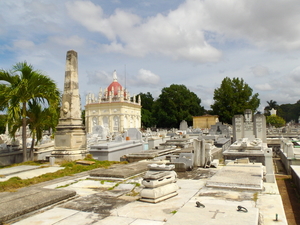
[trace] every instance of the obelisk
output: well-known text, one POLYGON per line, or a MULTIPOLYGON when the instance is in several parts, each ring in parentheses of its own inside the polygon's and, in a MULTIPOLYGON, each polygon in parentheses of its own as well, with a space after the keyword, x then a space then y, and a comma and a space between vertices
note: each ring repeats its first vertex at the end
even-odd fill
POLYGON ((78 77, 78 69, 77 52, 73 50, 67 51, 66 60, 65 78, 64 85, 64 91, 62 97, 62 105, 60 111, 59 125, 56 127, 55 140, 55 149, 51 155, 54 156, 57 161, 65 160, 69 160, 71 161, 84 158, 87 154, 86 145, 86 136, 85 127, 82 122, 81 113, 81 104, 79 92, 78 77))

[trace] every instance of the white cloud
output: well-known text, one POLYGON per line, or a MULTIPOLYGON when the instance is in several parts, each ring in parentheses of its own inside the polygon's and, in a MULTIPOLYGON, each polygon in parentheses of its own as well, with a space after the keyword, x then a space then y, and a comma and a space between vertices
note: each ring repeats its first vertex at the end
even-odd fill
POLYGON ((300 42, 299 38, 300 32, 300 28, 299 23, 295 22, 300 20, 300 16, 299 12, 300 8, 300 3, 296 0, 291 0, 287 1, 275 0, 271 2, 256 0, 226 0, 222 1, 214 0, 209 0, 202 3, 207 13, 207 26, 208 30, 217 32, 220 35, 224 35, 228 38, 240 39, 248 40, 254 44, 263 48, 287 50, 296 49, 300 49, 300 42))
POLYGON ((268 83, 264 83, 266 84, 257 84, 256 83, 255 88, 261 91, 268 91, 273 90, 272 86, 268 83))
POLYGON ((13 47, 14 48, 19 50, 22 49, 30 49, 34 47, 35 47, 35 45, 32 41, 24 40, 16 40, 15 42, 14 40, 13 47))
POLYGON ((258 77, 261 77, 269 75, 270 73, 268 68, 260 65, 252 67, 251 66, 251 70, 254 75, 258 77))
POLYGON ((87 84, 89 85, 93 85, 102 86, 103 84, 106 85, 101 88, 105 88, 113 81, 112 76, 112 74, 110 74, 104 71, 97 71, 93 72, 87 72, 87 84))
POLYGON ((151 72, 150 70, 140 69, 138 72, 138 74, 136 78, 138 83, 142 84, 146 84, 151 86, 154 85, 158 85, 160 82, 160 77, 157 75, 151 72))
POLYGON ((83 46, 85 43, 85 39, 82 38, 77 36, 78 35, 74 35, 69 37, 57 36, 52 36, 48 39, 55 44, 56 44, 73 48, 75 48, 83 46))
POLYGON ((291 71, 291 76, 295 78, 294 79, 298 80, 299 82, 300 80, 300 66, 298 67, 297 67, 291 71))
POLYGON ((89 1, 77 1, 75 2, 68 2, 67 6, 68 12, 71 17, 89 30, 89 31, 98 32, 106 36, 110 43, 102 45, 106 51, 117 52, 137 56, 144 56, 150 53, 159 53, 170 57, 176 60, 183 59, 199 62, 210 62, 218 61, 221 56, 221 52, 212 46, 205 40, 201 25, 201 18, 199 18, 200 12, 197 12, 197 8, 201 8, 201 4, 195 9, 197 5, 185 4, 181 7, 165 16, 158 13, 155 17, 143 19, 138 16, 120 9, 116 9, 113 15, 106 18, 101 7, 89 1))

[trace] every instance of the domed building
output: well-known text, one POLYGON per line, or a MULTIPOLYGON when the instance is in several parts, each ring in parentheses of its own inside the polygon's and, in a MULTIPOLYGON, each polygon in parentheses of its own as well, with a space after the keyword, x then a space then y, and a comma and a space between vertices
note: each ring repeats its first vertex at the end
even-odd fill
POLYGON ((85 124, 87 133, 91 133, 93 129, 93 126, 101 125, 107 128, 111 132, 123 132, 129 128, 141 128, 141 101, 139 95, 137 103, 135 100, 137 96, 133 96, 132 101, 131 100, 129 92, 125 89, 122 86, 117 80, 117 74, 115 70, 113 73, 113 82, 107 87, 103 93, 101 88, 97 97, 93 94, 88 94, 86 98, 85 113, 85 124))

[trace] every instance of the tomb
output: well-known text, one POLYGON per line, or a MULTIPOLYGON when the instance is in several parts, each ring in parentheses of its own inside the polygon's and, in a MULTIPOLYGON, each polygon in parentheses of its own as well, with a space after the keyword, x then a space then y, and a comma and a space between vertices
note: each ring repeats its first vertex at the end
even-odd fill
POLYGON ((225 160, 234 160, 242 158, 248 158, 252 162, 259 162, 265 165, 265 161, 264 150, 268 148, 267 143, 263 143, 260 139, 255 139, 251 141, 247 138, 242 138, 230 145, 229 149, 225 150, 223 153, 225 160))
POLYGON ((145 187, 140 193, 141 197, 141 201, 153 203, 157 203, 177 195, 178 186, 176 182, 177 178, 177 175, 175 171, 173 171, 175 165, 169 165, 161 164, 163 165, 153 164, 148 164, 148 170, 144 176, 142 183, 145 187))
POLYGON ((288 174, 291 174, 291 166, 294 165, 300 165, 300 141, 297 139, 293 138, 292 140, 284 138, 281 138, 280 141, 280 149, 278 152, 278 154, 288 174))
POLYGON ((92 154, 93 158, 102 161, 102 160, 115 161, 121 161, 121 157, 133 153, 138 153, 143 151, 144 149, 144 141, 143 143, 141 132, 137 130, 139 129, 134 128, 130 128, 125 134, 125 137, 130 137, 125 140, 123 137, 119 136, 113 141, 97 143, 92 144, 90 147, 89 153, 92 154))
POLYGON ((246 115, 235 115, 232 122, 233 126, 233 142, 234 142, 242 138, 248 138, 250 142, 256 138, 258 138, 262 140, 262 142, 266 143, 266 121, 265 116, 261 114, 256 114, 253 118, 252 110, 248 109, 246 109, 244 113, 246 115))
POLYGON ((77 52, 73 50, 67 51, 66 60, 66 66, 64 86, 64 90, 62 98, 62 106, 60 110, 60 114, 59 123, 56 128, 55 141, 55 148, 52 154, 56 159, 61 160, 74 160, 81 159, 85 157, 87 153, 86 146, 86 136, 85 127, 82 122, 81 115, 81 107, 79 91, 78 76, 78 69, 77 52))
POLYGON ((266 123, 265 116, 260 114, 256 114, 253 118, 252 110, 246 109, 244 115, 235 115, 233 118, 233 139, 234 143, 226 150, 223 153, 225 160, 233 160, 243 158, 248 158, 252 162, 259 162, 265 165, 265 150, 268 149, 266 137, 266 123))

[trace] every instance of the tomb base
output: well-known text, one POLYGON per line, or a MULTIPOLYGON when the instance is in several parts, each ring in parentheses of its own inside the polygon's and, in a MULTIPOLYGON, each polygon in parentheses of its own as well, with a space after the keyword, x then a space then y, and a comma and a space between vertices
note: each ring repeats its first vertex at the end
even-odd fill
MULTIPOLYGON (((154 188, 144 188, 140 193, 140 194, 142 198, 141 200, 144 199, 151 199, 154 201, 162 201, 157 199, 166 199, 165 197, 170 195, 174 193, 177 195, 178 186, 177 183, 172 183, 170 184, 166 184, 166 185, 154 188)), ((173 194, 172 196, 174 196, 173 194)), ((167 198, 169 198, 168 196, 167 198)))
POLYGON ((80 159, 84 159, 88 153, 86 150, 56 150, 51 153, 51 157, 55 157, 55 162, 68 161, 74 161, 80 159))
POLYGON ((177 191, 179 188, 176 182, 177 174, 173 171, 174 167, 174 165, 167 165, 163 164, 161 165, 153 164, 149 164, 148 167, 149 171, 146 173, 142 182, 142 183, 145 187, 140 193, 141 197, 141 201, 156 203, 172 197, 177 195, 177 191))
POLYGON ((55 147, 53 152, 52 150, 51 156, 55 157, 56 161, 64 161, 62 160, 72 161, 85 158, 85 157, 88 153, 86 149, 86 136, 85 129, 83 126, 79 125, 60 125, 57 127, 57 131, 55 137, 55 147))
POLYGON ((177 192, 173 192, 173 193, 168 194, 159 198, 154 199, 146 198, 143 197, 139 200, 142 201, 152 203, 157 203, 165 200, 175 196, 179 194, 177 192))

